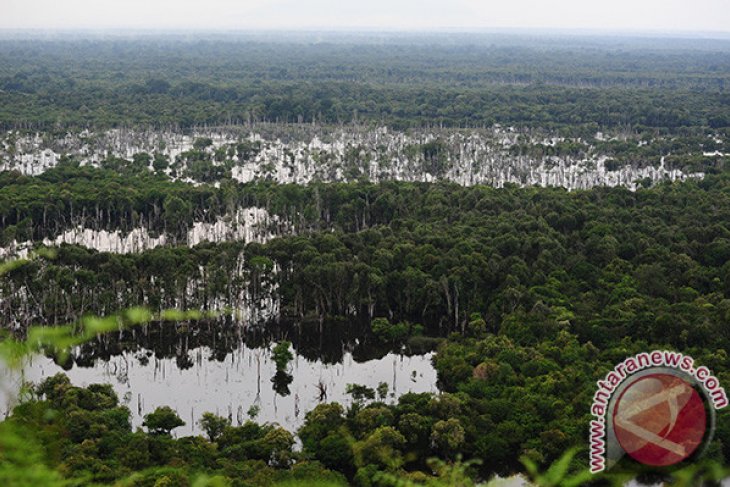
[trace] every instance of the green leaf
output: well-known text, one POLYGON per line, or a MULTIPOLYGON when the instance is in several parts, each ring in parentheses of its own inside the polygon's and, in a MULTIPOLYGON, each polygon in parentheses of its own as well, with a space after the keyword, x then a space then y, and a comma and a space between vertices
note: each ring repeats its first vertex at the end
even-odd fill
POLYGON ((152 320, 152 316, 151 312, 147 309, 142 307, 135 307, 127 310, 124 314, 125 319, 132 325, 137 325, 147 323, 152 320))

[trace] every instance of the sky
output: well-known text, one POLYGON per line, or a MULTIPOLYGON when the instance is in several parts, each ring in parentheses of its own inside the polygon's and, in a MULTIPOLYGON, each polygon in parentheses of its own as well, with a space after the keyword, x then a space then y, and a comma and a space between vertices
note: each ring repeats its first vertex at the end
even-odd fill
POLYGON ((273 30, 412 30, 423 31, 464 29, 471 30, 508 29, 512 28, 605 31, 690 32, 730 32, 730 0, 361 0, 357 1, 347 0, 0 0, 0 29, 128 29, 273 30))

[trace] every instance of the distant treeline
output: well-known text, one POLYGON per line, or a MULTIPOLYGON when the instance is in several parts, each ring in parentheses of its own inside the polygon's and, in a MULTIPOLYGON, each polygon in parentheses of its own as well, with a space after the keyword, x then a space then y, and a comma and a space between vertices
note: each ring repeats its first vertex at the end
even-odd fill
POLYGON ((258 121, 348 123, 353 121, 383 123, 398 127, 431 125, 466 126, 501 124, 594 130, 598 127, 634 126, 676 130, 682 127, 727 128, 730 124, 730 49, 722 42, 660 49, 649 44, 636 48, 576 38, 573 43, 548 44, 516 38, 513 45, 466 37, 456 44, 436 37, 420 45, 387 41, 381 44, 352 42, 322 43, 265 42, 230 38, 189 41, 153 37, 142 40, 0 40, 0 127, 54 128, 133 125, 182 126, 258 121))

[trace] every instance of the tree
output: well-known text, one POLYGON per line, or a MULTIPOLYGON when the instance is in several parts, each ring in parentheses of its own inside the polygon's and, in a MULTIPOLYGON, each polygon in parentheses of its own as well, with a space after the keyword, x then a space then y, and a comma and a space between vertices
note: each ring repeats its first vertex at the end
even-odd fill
POLYGON ((160 435, 170 435, 171 430, 186 424, 181 420, 174 410, 167 406, 163 406, 155 409, 155 411, 144 416, 143 426, 147 427, 150 433, 160 435))
POLYGON ((152 159, 152 157, 148 153, 142 152, 134 155, 130 169, 135 172, 141 172, 147 170, 152 159))
POLYGON ((195 150, 202 150, 212 145, 213 143, 212 139, 210 138, 198 138, 194 140, 193 146, 195 150))
POLYGON ((185 228, 188 220, 190 217, 192 212, 192 208, 190 204, 179 197, 173 195, 166 198, 163 205, 165 221, 169 227, 175 232, 179 232, 185 228))
POLYGON ((154 170, 158 172, 162 172, 169 167, 169 162, 167 156, 163 154, 159 153, 155 153, 154 158, 152 164, 154 170))
POLYGON ((346 384, 346 393, 352 396, 355 402, 360 403, 366 400, 373 400, 375 397, 375 390, 367 386, 358 384, 346 384))
POLYGON ((408 336, 409 326, 407 323, 401 322, 393 324, 386 318, 375 318, 372 322, 371 327, 374 335, 380 340, 387 343, 396 343, 401 341, 408 336))
POLYGON ((378 428, 363 440, 356 443, 353 447, 354 456, 358 465, 365 466, 370 464, 392 469, 399 468, 402 464, 402 458, 400 449, 407 443, 402 434, 392 427, 388 426, 383 426, 378 428))
POLYGON ((343 472, 350 472, 353 466, 353 457, 351 439, 337 431, 326 436, 320 443, 315 453, 317 459, 323 463, 326 467, 343 472))
POLYGON ((272 358, 276 365, 277 372, 285 372, 289 363, 294 357, 290 350, 291 342, 287 341, 282 341, 275 346, 272 351, 272 358))
POLYGON ((378 397, 379 400, 384 401, 387 397, 389 389, 388 383, 384 382, 380 382, 377 387, 376 390, 378 397))
POLYGON ((265 452, 270 461, 273 465, 281 468, 289 465, 292 458, 292 447, 294 443, 294 438, 292 434, 283 428, 280 427, 269 430, 260 441, 260 446, 265 452))
POLYGON ((230 426, 231 422, 228 418, 221 417, 209 412, 204 412, 198 423, 207 435, 211 442, 215 442, 220 436, 222 434, 226 427, 230 426))
POLYGON ((453 458, 463 445, 465 440, 465 432, 459 420, 455 418, 450 418, 446 420, 437 421, 433 426, 431 436, 431 442, 433 447, 442 454, 453 458))
POLYGON ((293 380, 293 376, 283 371, 277 371, 271 380, 273 384, 273 388, 277 394, 282 396, 286 396, 290 394, 289 386, 293 380))
POLYGON ((337 431, 345 425, 344 410, 340 404, 336 403, 325 403, 317 405, 314 409, 306 413, 304 424, 298 431, 298 435, 302 442, 304 450, 315 455, 318 450, 320 442, 330 434, 335 431, 337 431))

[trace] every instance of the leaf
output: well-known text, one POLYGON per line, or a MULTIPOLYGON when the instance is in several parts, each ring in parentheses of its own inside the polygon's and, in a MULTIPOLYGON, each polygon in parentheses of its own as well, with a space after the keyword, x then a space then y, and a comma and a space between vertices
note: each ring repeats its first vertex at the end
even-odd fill
POLYGON ((105 318, 87 317, 82 319, 82 324, 87 334, 95 335, 115 331, 119 328, 119 322, 115 316, 105 318))
POLYGON ((125 319, 132 325, 137 325, 147 323, 152 320, 152 316, 151 312, 147 309, 142 307, 135 307, 127 310, 124 314, 125 319))
POLYGON ((523 455, 520 459, 520 461, 525 467, 527 471, 531 477, 535 478, 539 476, 539 472, 537 464, 532 460, 528 457, 523 455))
POLYGON ((8 273, 25 265, 31 261, 27 259, 17 259, 11 261, 0 263, 0 277, 8 273))
POLYGON ((30 353, 29 347, 26 342, 22 342, 11 338, 0 341, 0 359, 11 369, 18 369, 22 364, 22 359, 30 353))
POLYGON ((576 448, 572 448, 564 453, 563 455, 550 466, 544 476, 548 485, 558 485, 566 476, 571 463, 574 457, 579 450, 576 448))
POLYGON ((172 309, 163 310, 160 314, 160 320, 165 321, 184 321, 186 316, 184 312, 180 310, 172 309))

